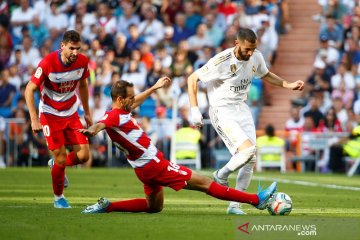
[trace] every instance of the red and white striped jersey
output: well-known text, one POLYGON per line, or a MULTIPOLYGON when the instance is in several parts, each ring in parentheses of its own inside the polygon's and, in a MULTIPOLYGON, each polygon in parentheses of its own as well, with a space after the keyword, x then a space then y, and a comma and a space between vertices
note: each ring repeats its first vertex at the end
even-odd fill
POLYGON ((106 112, 102 120, 98 121, 106 124, 106 131, 111 139, 115 146, 123 152, 126 156, 130 165, 134 168, 142 167, 143 166, 152 160, 160 161, 157 157, 158 149, 152 144, 150 139, 132 116, 131 113, 124 110, 118 109, 114 109, 106 112))
POLYGON ((39 112, 53 115, 59 117, 68 117, 77 112, 80 101, 75 91, 80 80, 89 77, 88 63, 88 59, 85 55, 81 54, 78 55, 78 59, 70 65, 65 65, 60 59, 61 50, 58 50, 47 55, 39 64, 31 79, 31 81, 37 85, 40 89, 41 95, 39 107, 39 112))

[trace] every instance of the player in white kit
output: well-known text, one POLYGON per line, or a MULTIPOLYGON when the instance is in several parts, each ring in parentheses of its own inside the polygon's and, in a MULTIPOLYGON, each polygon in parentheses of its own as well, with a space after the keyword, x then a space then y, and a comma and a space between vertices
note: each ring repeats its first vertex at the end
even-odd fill
MULTIPOLYGON (((209 114, 212 124, 233 156, 224 167, 214 172, 213 175, 215 181, 223 185, 228 185, 228 176, 233 172, 239 170, 236 183, 236 189, 243 191, 247 189, 250 183, 253 172, 253 168, 256 161, 256 134, 255 127, 250 110, 246 103, 247 97, 252 80, 255 76, 277 86, 293 90, 303 90, 304 82, 300 80, 290 83, 271 72, 267 68, 262 54, 256 49, 257 45, 257 38, 255 33, 251 29, 241 28, 238 33, 235 42, 235 47, 227 49, 214 56, 202 67, 190 75, 188 79, 188 92, 190 100, 191 110, 191 118, 194 124, 198 127, 203 126, 202 115, 198 108, 197 95, 197 82, 200 81, 207 84, 207 88, 210 105, 209 114)), ((231 202, 227 211, 230 214, 245 214, 240 208, 239 203, 235 202, 231 202)))

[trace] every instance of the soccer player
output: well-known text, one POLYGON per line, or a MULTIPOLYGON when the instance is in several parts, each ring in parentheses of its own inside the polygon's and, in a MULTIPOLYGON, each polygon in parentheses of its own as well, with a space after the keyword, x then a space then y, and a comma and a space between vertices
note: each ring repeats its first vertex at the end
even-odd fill
POLYGON ((78 32, 71 30, 64 33, 60 50, 53 52, 48 55, 41 61, 26 87, 25 96, 31 119, 31 126, 34 133, 43 131, 49 149, 52 153, 53 157, 49 162, 51 169, 53 191, 55 196, 54 205, 55 208, 71 208, 63 194, 65 175, 65 167, 74 165, 88 161, 89 157, 89 148, 88 139, 76 130, 83 128, 77 112, 80 101, 76 92, 77 86, 85 114, 84 117, 87 124, 92 126, 88 103, 88 90, 87 79, 89 75, 88 64, 88 58, 84 55, 79 53, 81 45, 81 40, 78 32), (40 89, 41 97, 39 107, 39 117, 36 110, 34 98, 34 92, 40 89), (72 145, 72 151, 67 153, 65 145, 72 145))
POLYGON ((105 113, 105 116, 99 122, 87 129, 81 129, 80 132, 89 137, 94 136, 104 128, 116 147, 125 153, 130 164, 134 169, 137 176, 144 184, 145 198, 127 200, 114 202, 110 202, 105 198, 100 198, 97 203, 84 209, 83 213, 98 213, 118 211, 121 212, 145 212, 152 213, 161 211, 163 207, 164 195, 162 186, 167 186, 177 191, 182 189, 197 190, 219 199, 248 203, 259 209, 264 209, 267 205, 269 199, 276 189, 276 181, 266 189, 256 194, 250 194, 235 190, 221 185, 213 181, 209 178, 198 174, 185 167, 170 162, 163 157, 163 153, 158 150, 151 142, 149 138, 139 126, 131 114, 131 110, 137 107, 152 93, 157 89, 170 84, 170 79, 166 77, 162 77, 150 88, 135 96, 133 84, 126 81, 121 80, 114 83, 111 88, 112 106, 112 110, 105 113))
MULTIPOLYGON (((304 86, 304 82, 299 80, 295 82, 290 83, 279 77, 267 69, 264 59, 261 53, 256 49, 257 45, 257 38, 254 32, 249 29, 241 28, 238 33, 235 42, 235 47, 227 49, 219 53, 212 58, 203 66, 191 74, 188 78, 188 91, 191 108, 191 118, 194 124, 200 128, 203 124, 202 115, 198 108, 197 95, 197 82, 200 81, 207 84, 207 91, 210 104, 209 113, 212 124, 233 156, 224 167, 218 170, 213 173, 214 180, 220 184, 228 186, 228 176, 233 172, 239 170, 235 188, 244 192, 248 187, 253 173, 253 168, 256 161, 255 155, 256 151, 256 134, 255 127, 250 110, 246 103, 247 97, 252 79, 256 76, 276 86, 294 90, 302 90, 304 86)), ((238 202, 231 202, 227 211, 230 214, 245 214, 241 209, 238 202)))

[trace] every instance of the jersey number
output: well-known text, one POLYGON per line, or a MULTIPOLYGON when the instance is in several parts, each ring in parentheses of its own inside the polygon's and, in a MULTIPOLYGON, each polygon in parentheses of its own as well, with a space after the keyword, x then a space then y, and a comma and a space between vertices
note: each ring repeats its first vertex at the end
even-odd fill
POLYGON ((168 171, 170 171, 179 172, 180 166, 172 162, 170 162, 170 166, 167 167, 168 171))
POLYGON ((50 129, 48 125, 44 125, 46 126, 43 126, 43 130, 44 136, 49 137, 50 135, 50 129))

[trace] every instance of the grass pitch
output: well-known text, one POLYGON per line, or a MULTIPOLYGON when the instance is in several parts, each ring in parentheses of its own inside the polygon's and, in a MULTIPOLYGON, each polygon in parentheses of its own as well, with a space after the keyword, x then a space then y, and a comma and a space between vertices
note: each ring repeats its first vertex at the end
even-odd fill
MULTIPOLYGON (((252 217, 262 218, 276 223, 280 219, 324 218, 337 219, 360 219, 360 176, 350 178, 339 175, 293 174, 267 173, 255 174, 248 192, 256 192, 259 179, 263 186, 267 186, 274 180, 278 180, 278 191, 287 193, 293 199, 293 209, 290 216, 270 216, 266 210, 260 211, 248 205, 243 205, 248 215, 244 216, 231 216, 225 214, 227 202, 211 198, 205 194, 199 192, 183 190, 179 192, 166 188, 164 210, 159 214, 131 213, 119 213, 84 215, 80 213, 85 206, 95 203, 100 196, 108 197, 112 201, 133 198, 140 198, 144 197, 142 185, 131 169, 92 169, 68 168, 67 172, 70 182, 69 188, 65 190, 65 194, 73 209, 54 209, 50 172, 48 168, 11 168, 0 170, 0 239, 88 239, 168 239, 172 240, 181 239, 217 239, 243 239, 237 228, 243 222, 252 217)), ((210 176, 212 171, 202 173, 210 176)), ((234 185, 235 178, 231 178, 231 184, 234 185)), ((303 239, 319 239, 317 238, 299 238, 303 239)))

